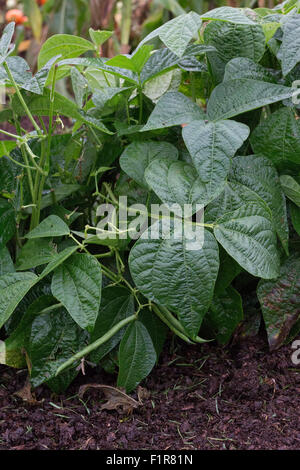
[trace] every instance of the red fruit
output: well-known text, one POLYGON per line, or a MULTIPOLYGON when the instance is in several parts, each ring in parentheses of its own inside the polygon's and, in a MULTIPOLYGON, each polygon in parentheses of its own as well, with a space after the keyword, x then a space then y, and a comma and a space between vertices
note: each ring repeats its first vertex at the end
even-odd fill
POLYGON ((26 17, 21 10, 17 9, 10 9, 12 10, 8 10, 5 16, 6 23, 14 21, 17 25, 20 25, 28 21, 27 15, 26 17))
POLYGON ((47 1, 48 0, 37 0, 38 5, 40 6, 44 5, 47 1))

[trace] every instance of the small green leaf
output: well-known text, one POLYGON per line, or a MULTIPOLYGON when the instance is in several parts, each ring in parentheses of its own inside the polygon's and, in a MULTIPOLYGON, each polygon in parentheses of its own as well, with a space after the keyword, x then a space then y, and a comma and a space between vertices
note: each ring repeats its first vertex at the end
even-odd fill
POLYGON ((36 275, 30 272, 24 273, 9 273, 4 275, 0 277, 0 296, 1 300, 0 307, 0 329, 3 325, 9 318, 14 311, 18 304, 31 288, 37 282, 38 278, 36 275))
POLYGON ((10 153, 16 146, 17 145, 15 141, 1 141, 0 144, 0 158, 4 156, 5 155, 9 155, 10 153))
POLYGON ((288 175, 283 175, 281 176, 280 177, 280 182, 284 192, 287 197, 299 207, 300 207, 300 186, 297 182, 292 176, 288 175))
POLYGON ((57 34, 52 36, 45 41, 40 51, 38 58, 38 69, 41 69, 51 58, 60 54, 62 59, 76 58, 85 52, 92 50, 94 50, 94 45, 89 41, 85 39, 75 36, 66 34, 57 34))
POLYGON ((93 256, 86 254, 76 254, 69 258, 55 270, 52 280, 51 289, 53 294, 65 307, 74 320, 81 328, 86 329, 90 332, 93 331, 99 310, 101 295, 102 277, 100 264, 93 256))
POLYGON ((3 31, 2 34, 0 41, 0 64, 2 58, 5 59, 5 57, 9 49, 14 32, 15 28, 15 22, 11 22, 6 25, 6 26, 3 31))
POLYGON ((7 248, 5 246, 1 248, 0 249, 0 277, 4 275, 4 274, 16 272, 15 271, 14 265, 9 252, 7 248))
POLYGON ((23 246, 19 252, 16 262, 16 269, 19 271, 23 271, 34 268, 41 265, 49 263, 53 258, 56 254, 54 246, 52 242, 52 238, 35 238, 27 241, 23 246))
POLYGON ((54 215, 50 215, 45 219, 34 229, 26 235, 26 238, 31 239, 53 237, 58 237, 71 234, 69 228, 65 222, 59 217, 54 215))
POLYGON ((160 158, 168 160, 178 160, 178 151, 175 146, 167 142, 161 142, 148 141, 144 142, 133 142, 126 147, 120 158, 120 165, 123 170, 140 185, 148 189, 148 186, 144 176, 145 171, 148 165, 153 161, 160 158))
POLYGON ((165 324, 151 311, 147 308, 144 308, 139 315, 139 320, 146 328, 151 337, 153 345, 155 349, 157 357, 157 362, 161 353, 166 339, 167 333, 167 328, 165 324))
POLYGON ((96 46, 99 47, 110 38, 113 34, 113 32, 112 31, 100 30, 94 30, 93 28, 89 28, 89 34, 91 39, 96 46))
POLYGON ((127 394, 128 393, 135 389, 138 384, 150 373, 156 362, 156 353, 150 336, 145 326, 139 321, 135 321, 127 327, 126 331, 122 339, 119 350, 119 372, 117 386, 125 388, 127 394))
POLYGON ((292 327, 297 321, 300 315, 300 261, 298 256, 292 256, 286 260, 281 267, 279 276, 276 280, 267 281, 261 280, 258 285, 257 294, 261 305, 263 316, 267 331, 269 344, 271 350, 278 349, 283 343, 292 327))
POLYGON ((141 130, 141 132, 175 126, 177 125, 190 123, 191 121, 204 119, 204 113, 200 107, 184 95, 178 92, 168 92, 161 97, 152 112, 146 124, 141 130))

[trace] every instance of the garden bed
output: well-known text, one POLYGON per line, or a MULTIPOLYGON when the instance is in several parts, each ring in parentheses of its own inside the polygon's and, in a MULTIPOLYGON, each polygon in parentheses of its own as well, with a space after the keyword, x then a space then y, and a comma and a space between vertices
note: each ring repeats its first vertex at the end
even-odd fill
POLYGON ((267 349, 266 340, 261 336, 226 349, 218 348, 213 344, 190 348, 180 343, 174 347, 167 345, 158 365, 142 385, 151 393, 150 398, 130 415, 119 414, 115 411, 101 411, 102 394, 97 390, 88 390, 84 396, 84 401, 80 401, 77 394, 80 384, 89 383, 114 384, 114 377, 96 369, 88 368, 85 376, 80 375, 64 396, 55 396, 44 386, 37 389, 36 394, 41 403, 33 406, 24 403, 13 394, 25 384, 26 372, 18 372, 2 367, 0 377, 0 449, 30 450, 57 449, 157 449, 163 450, 186 449, 300 449, 300 371, 292 363, 290 358, 292 350, 288 345, 270 354, 267 349))

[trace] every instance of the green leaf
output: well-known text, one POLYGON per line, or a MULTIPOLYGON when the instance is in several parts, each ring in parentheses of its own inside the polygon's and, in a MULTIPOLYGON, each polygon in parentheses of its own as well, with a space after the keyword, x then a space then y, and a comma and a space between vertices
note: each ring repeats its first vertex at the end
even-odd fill
POLYGON ((229 120, 216 122, 195 121, 184 127, 182 133, 184 141, 191 156, 193 163, 204 186, 206 195, 206 203, 218 196, 223 189, 230 167, 231 159, 247 138, 250 132, 248 127, 244 124, 229 120))
POLYGON ((193 337, 197 335, 203 318, 209 307, 213 294, 214 286, 218 271, 219 265, 218 246, 212 234, 204 229, 204 244, 197 242, 196 247, 192 245, 196 240, 197 234, 194 234, 194 239, 187 239, 184 233, 179 238, 175 232, 175 225, 171 222, 170 233, 170 238, 163 239, 162 222, 158 221, 143 234, 131 250, 129 258, 129 264, 132 277, 139 290, 149 299, 176 312, 181 322, 189 334, 193 337), (158 231, 160 238, 150 238, 153 231, 158 231))
POLYGON ((271 210, 275 229, 288 255, 288 238, 289 232, 288 228, 286 203, 283 191, 280 185, 280 181, 277 173, 271 162, 266 158, 259 156, 251 155, 253 156, 238 157, 234 158, 230 175, 230 179, 244 185, 258 194, 267 204, 271 210))
POLYGON ((144 43, 149 42, 158 36, 164 44, 175 54, 180 57, 182 56, 187 46, 193 37, 196 37, 202 23, 200 16, 194 12, 188 12, 190 13, 181 15, 169 21, 153 31, 142 40, 139 45, 139 49, 144 43))
MULTIPOLYGON (((94 329, 92 333, 90 342, 92 343, 109 331, 114 326, 122 320, 129 316, 134 314, 135 307, 134 304, 134 298, 128 289, 116 286, 114 287, 107 287, 102 290, 102 295, 100 308, 94 329)), ((119 343, 124 333, 124 329, 122 329, 112 337, 112 338, 97 349, 92 352, 90 356, 90 361, 97 363, 119 343)))
POLYGON ((3 325, 9 318, 17 306, 18 304, 31 288, 37 282, 38 278, 36 275, 30 272, 25 273, 9 273, 5 275, 0 277, 0 296, 1 300, 0 307, 0 329, 3 325))
POLYGON ((88 91, 88 87, 87 82, 84 76, 78 71, 76 67, 72 67, 71 70, 70 77, 71 75, 72 87, 74 92, 76 104, 77 104, 79 108, 83 108, 84 98, 88 91))
POLYGON ((28 240, 23 246, 19 252, 16 262, 16 269, 19 271, 23 271, 34 268, 41 265, 49 263, 53 258, 56 254, 54 246, 52 242, 52 238, 39 238, 28 240))
POLYGON ((155 349, 157 357, 157 362, 161 353, 166 339, 167 333, 167 328, 165 324, 151 311, 147 308, 144 308, 139 314, 139 319, 143 324, 146 328, 151 337, 153 345, 155 349))
POLYGON ((54 201, 57 203, 65 199, 74 193, 81 189, 81 186, 77 184, 61 184, 56 187, 50 192, 42 197, 41 209, 44 209, 52 205, 53 205, 54 201))
POLYGON ((178 160, 178 151, 175 146, 167 142, 161 142, 147 141, 145 142, 133 142, 126 147, 120 158, 120 165, 123 171, 143 187, 148 188, 144 175, 147 166, 153 161, 162 157, 167 160, 178 160))
POLYGON ((271 350, 278 349, 283 343, 292 327, 297 321, 300 315, 300 261, 298 256, 292 256, 286 260, 281 267, 279 276, 276 280, 266 281, 260 281, 257 291, 257 294, 261 305, 263 316, 267 331, 269 345, 271 350))
POLYGON ((0 158, 6 155, 9 155, 10 153, 16 146, 17 145, 15 141, 0 141, 0 158))
POLYGON ((94 50, 94 46, 91 42, 87 40, 73 35, 63 34, 57 34, 52 36, 45 41, 40 51, 38 58, 38 69, 41 69, 53 56, 61 55, 61 58, 64 59, 75 58, 90 50, 94 50))
POLYGON ((209 118, 214 121, 233 117, 251 110, 259 108, 269 104, 284 100, 292 96, 295 90, 291 88, 280 85, 249 79, 236 79, 226 81, 218 85, 212 92, 207 105, 207 111, 209 118))
POLYGON ((9 252, 7 248, 5 246, 1 248, 0 249, 0 277, 8 273, 12 273, 16 271, 15 270, 14 265, 9 252))
POLYGON ((126 331, 122 339, 119 350, 119 372, 117 386, 125 388, 127 394, 128 393, 135 389, 138 384, 150 373, 156 362, 156 353, 150 336, 145 326, 139 321, 135 321, 127 327, 126 331))
POLYGON ((250 59, 242 57, 238 57, 231 60, 226 64, 225 68, 224 81, 236 79, 243 79, 241 78, 251 79, 273 83, 277 83, 280 77, 280 72, 276 70, 266 68, 250 59))
POLYGON ((263 155, 268 158, 277 166, 288 161, 300 164, 300 122, 296 119, 295 114, 291 109, 286 107, 279 109, 270 115, 258 125, 251 135, 250 140, 251 145, 255 153, 263 155))
POLYGON ((108 60, 105 64, 107 66, 112 66, 130 70, 138 74, 140 73, 143 67, 149 58, 152 50, 154 46, 146 45, 142 45, 132 56, 120 54, 108 60))
POLYGON ((283 34, 281 47, 279 51, 278 57, 282 63, 282 67, 283 75, 286 76, 300 61, 300 15, 290 16, 284 23, 283 28, 283 34))
POLYGON ((5 27, 2 33, 2 35, 0 41, 0 64, 5 59, 11 43, 15 28, 15 23, 13 22, 9 22, 5 27))
POLYGON ((300 207, 300 186, 297 182, 292 176, 288 175, 283 175, 281 176, 280 177, 280 182, 284 192, 287 197, 299 207, 300 207))
POLYGON ((6 245, 9 240, 13 237, 16 231, 15 212, 12 204, 4 200, 0 200, 0 248, 6 245))
POLYGON ((101 268, 97 260, 90 255, 86 254, 76 254, 69 258, 55 270, 52 280, 51 289, 53 294, 65 307, 74 320, 81 328, 86 329, 90 332, 93 331, 98 314, 100 304, 102 279, 101 268))
POLYGON ((203 21, 211 20, 215 20, 229 22, 237 24, 254 24, 254 21, 248 16, 243 12, 247 10, 237 8, 229 7, 222 7, 213 9, 202 15, 201 17, 203 21))
POLYGON ((239 275, 242 270, 241 266, 230 256, 228 254, 222 247, 219 247, 220 257, 220 267, 218 275, 215 286, 215 295, 220 296, 230 285, 235 278, 239 275))
POLYGON ((291 202, 289 208, 290 206, 290 213, 293 226, 298 235, 300 236, 300 207, 297 206, 291 202))
POLYGON ((66 248, 62 251, 58 253, 54 256, 52 256, 52 260, 50 262, 41 273, 39 278, 40 280, 44 278, 63 263, 65 261, 73 254, 77 251, 78 247, 78 245, 73 245, 75 246, 68 247, 66 248))
POLYGON ((213 46, 216 48, 218 57, 222 62, 227 63, 232 59, 238 57, 244 57, 252 60, 255 62, 259 62, 264 53, 265 47, 265 37, 261 25, 257 24, 235 24, 227 22, 213 21, 207 25, 204 31, 204 37, 205 43, 213 46))
MULTIPOLYGON (((59 366, 85 346, 86 332, 82 331, 63 308, 39 315, 32 323, 31 334, 29 342, 28 354, 32 365, 31 376, 31 383, 34 388, 45 382, 47 382, 54 377, 59 366)), ((64 389, 65 389, 78 373, 73 369, 67 376, 64 389)))
POLYGON ((191 121, 204 119, 204 113, 200 107, 184 95, 178 92, 167 92, 159 100, 151 114, 146 125, 142 128, 141 132, 175 126, 177 125, 190 123, 191 121))
POLYGON ((56 302, 53 296, 43 295, 31 303, 26 310, 17 327, 5 341, 5 357, 2 363, 14 368, 26 368, 27 365, 24 351, 28 352, 28 345, 30 337, 32 323, 35 318, 40 314, 42 310, 53 306, 56 302))
POLYGON ((216 238, 226 251, 246 270, 252 275, 268 279, 274 278, 278 275, 279 265, 279 257, 276 245, 276 237, 272 221, 271 215, 266 204, 258 197, 251 202, 247 202, 231 212, 226 213, 215 222, 214 233, 216 238))
POLYGON ((59 217, 55 215, 50 215, 45 219, 34 229, 26 235, 26 238, 31 239, 53 237, 58 237, 71 234, 69 228, 65 222, 59 217))
POLYGON ((93 28, 89 28, 89 34, 91 39, 96 46, 99 47, 110 38, 113 34, 113 32, 112 31, 100 30, 94 30, 93 28))
POLYGON ((196 204, 206 204, 209 202, 221 192, 224 187, 221 182, 216 189, 214 187, 212 193, 207 183, 206 175, 200 177, 195 170, 194 166, 182 161, 175 161, 163 158, 159 158, 154 160, 147 168, 145 172, 145 177, 148 185, 164 203, 170 206, 174 204, 179 204, 181 209, 174 207, 172 211, 181 215, 183 209, 185 204, 192 204, 192 212, 194 213, 198 210, 196 204))
POLYGON ((219 295, 214 297, 209 311, 205 318, 208 324, 219 344, 225 345, 229 342, 231 337, 239 323, 243 320, 243 314, 242 299, 240 295, 233 287, 229 286, 219 295))

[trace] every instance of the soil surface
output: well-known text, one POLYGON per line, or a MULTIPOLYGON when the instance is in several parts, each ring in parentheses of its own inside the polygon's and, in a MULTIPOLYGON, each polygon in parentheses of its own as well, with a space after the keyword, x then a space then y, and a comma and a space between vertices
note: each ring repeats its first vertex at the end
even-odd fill
POLYGON ((41 386, 35 391, 39 404, 29 405, 13 394, 25 384, 26 371, 17 372, 1 365, 0 372, 0 450, 85 449, 148 449, 152 450, 235 449, 294 449, 300 450, 300 368, 293 365, 291 360, 292 346, 282 347, 279 351, 268 353, 266 340, 262 336, 246 340, 229 348, 218 348, 213 343, 197 347, 189 347, 182 344, 167 345, 159 363, 150 376, 141 384, 152 394, 131 415, 121 414, 115 411, 99 410, 104 399, 100 390, 89 389, 81 400, 78 396, 78 390, 81 384, 92 383, 115 385, 115 377, 95 368, 87 368, 85 377, 81 374, 64 395, 54 396, 47 387, 41 386))

